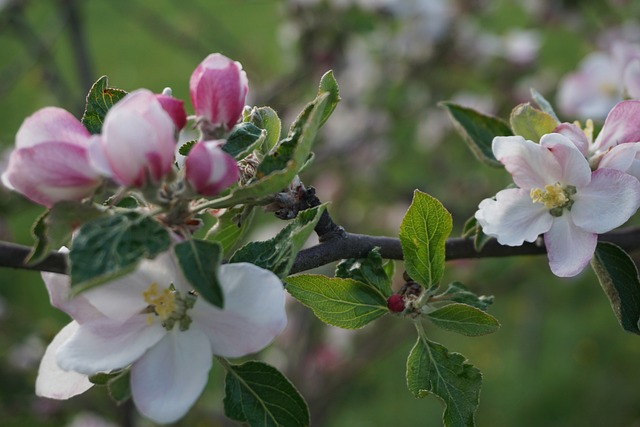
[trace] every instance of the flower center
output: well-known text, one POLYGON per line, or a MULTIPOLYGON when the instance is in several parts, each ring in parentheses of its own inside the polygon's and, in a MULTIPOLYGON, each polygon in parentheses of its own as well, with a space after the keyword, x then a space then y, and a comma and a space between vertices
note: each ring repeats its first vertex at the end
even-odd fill
POLYGON ((145 311, 148 315, 147 320, 148 324, 152 324, 154 317, 158 317, 163 327, 169 331, 173 329, 174 325, 177 323, 181 331, 187 330, 192 320, 187 314, 187 311, 192 308, 195 304, 197 297, 195 293, 189 293, 183 297, 172 285, 168 288, 162 288, 154 281, 142 294, 144 300, 148 305, 145 311))
POLYGON ((550 184, 545 186, 544 189, 538 188, 531 189, 530 194, 533 203, 539 203, 543 204, 548 208, 551 215, 558 217, 562 215, 564 209, 570 210, 574 202, 570 197, 576 193, 576 188, 573 186, 562 187, 561 183, 557 183, 552 185, 550 184))

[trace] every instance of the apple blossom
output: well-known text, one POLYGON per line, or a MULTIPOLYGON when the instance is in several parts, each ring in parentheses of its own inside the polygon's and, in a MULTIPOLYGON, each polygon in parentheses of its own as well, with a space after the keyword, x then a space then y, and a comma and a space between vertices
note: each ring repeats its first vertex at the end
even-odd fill
POLYGON ((220 140, 214 141, 199 141, 190 151, 185 161, 185 173, 187 180, 193 189, 198 193, 207 196, 213 196, 234 183, 239 179, 240 173, 238 166, 234 158, 223 151, 220 147, 226 141, 220 140))
POLYGON ((64 109, 53 107, 45 107, 26 118, 16 134, 16 149, 10 154, 8 168, 2 175, 2 182, 9 188, 19 192, 36 203, 49 207, 57 202, 65 200, 80 200, 91 195, 101 182, 99 174, 90 163, 88 153, 90 134, 78 119, 64 109))
POLYGON ((145 89, 139 89, 128 94, 107 112, 102 128, 102 134, 94 137, 90 151, 91 159, 97 168, 121 185, 139 187, 145 186, 148 180, 158 182, 172 171, 176 144, 174 120, 165 110, 155 94, 145 89))
POLYGON ((496 238, 501 245, 520 246, 524 241, 533 242, 543 233, 552 272, 558 276, 567 277, 576 275, 582 271, 593 256, 597 241, 597 235, 612 230, 627 221, 640 208, 640 182, 632 176, 617 170, 602 168, 592 172, 585 157, 568 137, 558 133, 543 135, 539 145, 520 136, 497 137, 493 140, 492 149, 495 156, 511 174, 518 188, 510 188, 498 192, 494 199, 484 199, 475 215, 485 234, 496 238))
POLYGON ((246 96, 248 92, 248 79, 239 62, 230 59, 218 53, 207 56, 196 68, 190 77, 190 95, 198 122, 206 138, 213 136, 219 137, 233 128, 241 116, 245 103, 246 96))
POLYGON ((223 310, 211 305, 191 290, 170 253, 165 253, 152 260, 144 260, 135 271, 122 278, 69 298, 69 277, 48 273, 43 276, 53 304, 66 312, 75 320, 57 335, 42 362, 37 381, 39 395, 55 398, 67 398, 87 387, 81 376, 130 368, 132 398, 139 412, 158 423, 170 423, 182 417, 195 402, 205 386, 212 363, 212 356, 239 357, 261 350, 284 329, 286 323, 284 288, 279 278, 269 271, 247 263, 228 264, 220 267, 219 276, 225 303, 223 310), (61 381, 66 372, 69 383, 61 381))
POLYGON ((180 131, 186 125, 187 119, 186 113, 184 107, 184 101, 183 101, 172 96, 172 92, 170 88, 165 88, 161 94, 156 94, 156 97, 165 111, 169 114, 173 121, 177 131, 180 131))

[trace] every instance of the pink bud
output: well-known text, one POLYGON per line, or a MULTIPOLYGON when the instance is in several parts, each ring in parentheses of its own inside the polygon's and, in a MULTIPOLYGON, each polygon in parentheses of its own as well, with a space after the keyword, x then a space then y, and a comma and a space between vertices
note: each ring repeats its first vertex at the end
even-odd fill
POLYGON ((402 296, 398 294, 392 294, 387 300, 387 305, 390 311, 395 312, 400 312, 404 311, 405 307, 405 304, 402 296))
POLYGON ((200 141, 191 149, 185 161, 185 171, 187 180, 193 189, 198 193, 207 196, 213 196, 234 183, 239 179, 240 173, 235 159, 220 148, 224 141, 220 140, 213 140, 211 141, 200 141))
POLYGON ((248 79, 240 63, 232 60, 216 52, 208 56, 195 68, 190 80, 190 94, 195 113, 205 130, 209 129, 222 128, 225 132, 230 130, 239 120, 243 110, 248 89, 248 79))
POLYGON ((156 183, 172 171, 176 143, 174 122, 170 116, 163 108, 155 94, 145 89, 139 89, 128 94, 110 109, 105 117, 101 135, 91 142, 91 159, 96 167, 122 185, 140 187, 144 187, 148 179, 156 183))
POLYGON ((57 202, 65 200, 80 200, 91 195, 100 183, 99 173, 90 164, 88 153, 88 146, 91 135, 81 123, 72 114, 61 108, 48 107, 40 110, 25 119, 16 136, 16 149, 11 153, 7 169, 2 175, 2 182, 8 187, 19 192, 35 202, 50 207, 57 202))
POLYGON ((157 94, 156 97, 160 103, 162 107, 169 115, 172 119, 174 123, 177 130, 180 131, 186 125, 187 119, 186 113, 184 107, 184 101, 173 97, 170 93, 163 92, 162 94, 157 94))

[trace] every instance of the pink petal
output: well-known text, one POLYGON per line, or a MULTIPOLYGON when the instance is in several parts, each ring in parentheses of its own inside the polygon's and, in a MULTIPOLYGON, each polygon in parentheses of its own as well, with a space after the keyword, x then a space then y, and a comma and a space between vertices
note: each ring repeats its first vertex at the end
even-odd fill
POLYGON ((182 417, 190 409, 202 392, 208 380, 208 374, 212 364, 212 354, 206 335, 196 329, 191 328, 186 331, 180 331, 174 330, 167 335, 133 364, 131 371, 131 384, 133 401, 141 414, 157 423, 171 423, 182 417))
POLYGON ((588 184, 591 178, 591 170, 588 162, 584 155, 579 150, 567 137, 560 134, 553 133, 542 136, 540 144, 544 147, 550 150, 557 161, 560 165, 562 173, 558 180, 561 184, 580 187, 588 184))
POLYGON ((219 146, 224 141, 200 141, 191 150, 185 161, 185 173, 188 180, 193 189, 200 194, 207 196, 213 196, 235 183, 239 179, 240 173, 236 162, 234 158, 222 150, 219 146))
POLYGON ((286 327, 286 313, 284 307, 285 295, 282 283, 276 275, 269 271, 247 263, 237 263, 220 266, 219 278, 223 289, 225 305, 223 311, 199 298, 192 313, 193 322, 192 326, 202 330, 208 337, 214 354, 229 357, 238 357, 259 351, 270 343, 286 327))
POLYGON ((593 148, 594 151, 605 151, 610 148, 619 144, 627 142, 640 142, 640 101, 631 100, 620 102, 609 112, 602 129, 596 139, 593 148))
POLYGON ((184 107, 184 101, 181 100, 169 95, 161 94, 157 94, 156 97, 160 103, 162 107, 169 115, 172 119, 177 131, 181 130, 186 125, 187 119, 186 113, 184 107))
POLYGON ((637 210, 640 206, 640 182, 634 177, 623 172, 611 169, 599 169, 592 173, 591 183, 586 187, 580 188, 573 198, 574 202, 571 211, 571 216, 576 225, 592 233, 600 234, 611 230, 625 223, 637 210))
POLYGON ((54 338, 47 348, 39 366, 38 375, 36 379, 36 395, 53 399, 64 400, 84 392, 93 386, 86 375, 71 371, 66 371, 61 369, 56 362, 55 355, 59 347, 65 342, 78 330, 79 326, 77 322, 71 322, 62 329, 54 338))
POLYGON ((492 149, 494 154, 499 161, 504 164, 505 168, 513 177, 514 182, 522 189, 542 188, 547 184, 553 184, 562 178, 562 169, 553 155, 549 150, 531 141, 526 140, 520 136, 510 136, 508 137, 495 137, 492 144, 492 149))
POLYGON ((157 343, 166 335, 167 331, 156 320, 149 323, 147 315, 141 314, 122 323, 106 317, 102 317, 83 323, 72 337, 58 349, 56 362, 61 368, 91 375, 100 372, 107 372, 117 369, 125 368, 139 358, 151 347, 157 343))
POLYGON ((553 224, 551 228, 544 236, 545 245, 548 253, 548 257, 551 270, 556 276, 563 277, 571 277, 580 273, 587 265, 593 256, 597 242, 597 234, 588 232, 576 226, 571 220, 571 216, 565 211, 562 216, 554 218, 553 224))
POLYGON ((91 135, 78 119, 66 110, 55 107, 46 107, 37 111, 32 115, 26 118, 18 131, 16 135, 16 148, 25 148, 40 144, 44 142, 63 142, 82 146, 86 146, 88 140, 91 135))
POLYGON ((631 143, 623 143, 613 147, 602 157, 598 165, 598 169, 605 168, 618 170, 626 173, 632 166, 637 157, 640 152, 640 142, 637 143, 633 142, 631 143))
POLYGON ((584 132, 579 127, 574 124, 570 123, 562 123, 554 129, 553 133, 557 133, 563 135, 569 139, 578 149, 584 156, 588 156, 589 145, 589 141, 586 136, 584 132))
POLYGON ((496 200, 490 199, 485 199, 480 203, 479 208, 475 215, 485 234, 496 238, 501 245, 515 246, 523 245, 524 241, 534 242, 539 235, 548 231, 551 226, 553 219, 548 210, 543 204, 533 202, 528 190, 518 189, 507 189, 496 193, 496 200))

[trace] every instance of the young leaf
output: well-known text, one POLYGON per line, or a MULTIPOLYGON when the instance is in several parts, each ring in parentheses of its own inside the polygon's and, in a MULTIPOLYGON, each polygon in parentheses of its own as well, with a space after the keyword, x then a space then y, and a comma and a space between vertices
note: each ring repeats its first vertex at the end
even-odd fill
POLYGON ((549 115, 558 123, 561 123, 557 116, 553 108, 549 102, 535 89, 531 88, 530 91, 533 99, 543 112, 547 113, 549 115))
POLYGON ((381 294, 387 297, 393 293, 391 289, 391 278, 387 274, 384 267, 384 261, 380 254, 380 248, 376 247, 368 253, 367 258, 355 259, 346 259, 341 261, 336 267, 335 276, 341 278, 349 278, 370 285, 379 290, 381 294))
POLYGON ((455 302, 472 306, 484 311, 493 303, 493 296, 479 296, 469 290, 462 284, 458 282, 452 282, 441 296, 444 299, 455 302))
POLYGON ((400 226, 400 240, 405 260, 405 268, 412 279, 427 288, 438 284, 442 277, 444 271, 445 255, 445 243, 452 230, 452 219, 450 214, 438 200, 427 194, 416 190, 411 204, 400 226))
POLYGON ((446 109, 458 132, 467 143, 469 147, 476 157, 481 161, 492 166, 500 167, 503 165, 494 157, 491 146, 494 136, 509 136, 514 135, 506 122, 499 118, 482 114, 472 109, 449 102, 442 102, 438 104, 446 109))
POLYGON ((255 211, 254 206, 248 205, 239 206, 227 209, 223 214, 217 217, 217 221, 206 234, 205 240, 211 240, 220 243, 223 249, 223 254, 230 254, 236 245, 245 235, 252 221, 255 211))
POLYGON ((312 309, 315 315, 321 320, 331 325, 347 329, 358 329, 387 313, 386 297, 369 285, 351 279, 331 278, 321 275, 301 274, 285 278, 286 289, 290 294, 304 305, 312 309))
POLYGON ((267 134, 261 149, 264 154, 269 153, 277 144, 280 139, 281 129, 281 121, 275 111, 270 107, 262 107, 256 108, 254 107, 251 111, 249 118, 248 117, 249 122, 261 129, 266 130, 267 134))
POLYGON ((431 393, 439 397, 445 405, 443 420, 445 427, 470 427, 475 425, 474 416, 479 403, 479 396, 482 379, 482 375, 479 370, 467 362, 461 354, 451 353, 443 346, 420 336, 410 353, 407 362, 407 385, 412 394, 417 398, 422 398, 431 393))
POLYGON ((636 334, 640 334, 639 322, 640 318, 640 280, 635 263, 626 252, 614 244, 605 242, 598 242, 595 253, 591 263, 592 267, 604 291, 608 297, 615 315, 623 329, 636 334))
POLYGON ((126 212, 98 218, 90 222, 85 223, 77 232, 70 250, 70 271, 72 292, 77 293, 97 285, 119 277, 132 271, 143 258, 152 258, 168 249, 170 244, 169 232, 157 221, 147 216, 134 212, 126 212))
POLYGON ((237 160, 241 160, 249 154, 255 149, 262 146, 268 133, 251 123, 246 122, 240 124, 235 127, 229 136, 226 143, 222 146, 222 150, 234 157, 237 160))
POLYGON ((281 278, 287 276, 298 252, 302 247, 313 230, 326 206, 322 205, 299 212, 296 218, 293 220, 273 238, 269 240, 260 242, 252 242, 239 249, 232 257, 230 263, 245 262, 249 262, 261 267, 272 271, 281 278))
POLYGON ((107 76, 102 76, 92 86, 86 98, 86 107, 81 122, 91 134, 97 134, 101 132, 103 122, 107 113, 110 108, 128 93, 124 90, 108 87, 108 80, 107 76))
POLYGON ((549 114, 534 108, 528 103, 524 103, 515 107, 512 111, 510 117, 510 124, 514 133, 534 142, 538 142, 543 135, 553 132, 559 123, 549 114))
POLYGON ((173 250, 184 276, 197 292, 210 303, 220 308, 224 307, 224 300, 222 290, 218 278, 218 268, 222 260, 222 247, 217 242, 213 242, 201 240, 190 239, 179 243, 174 246, 173 250))
POLYGON ((325 73, 321 78, 318 90, 317 97, 325 93, 329 93, 329 99, 324 111, 320 124, 321 125, 325 123, 332 113, 340 100, 338 84, 331 70, 325 73))
POLYGON ((123 371, 118 375, 112 378, 107 382, 107 386, 109 395, 118 405, 123 403, 131 398, 130 375, 130 370, 127 369, 123 371))
POLYGON ((499 322, 492 316, 485 312, 469 305, 457 303, 453 303, 437 309, 425 315, 436 325, 441 328, 468 336, 479 336, 495 332, 500 326, 499 322))
POLYGON ((225 396, 223 400, 225 415, 234 420, 247 423, 252 427, 304 427, 309 426, 310 422, 308 407, 304 399, 290 381, 275 368, 262 362, 250 361, 240 365, 230 365, 225 360, 223 364, 227 370, 225 381, 225 396))

